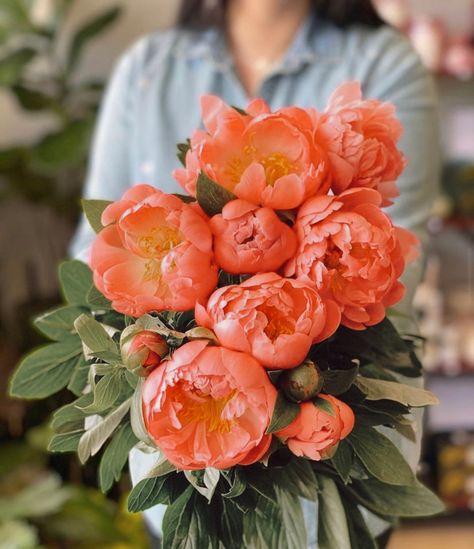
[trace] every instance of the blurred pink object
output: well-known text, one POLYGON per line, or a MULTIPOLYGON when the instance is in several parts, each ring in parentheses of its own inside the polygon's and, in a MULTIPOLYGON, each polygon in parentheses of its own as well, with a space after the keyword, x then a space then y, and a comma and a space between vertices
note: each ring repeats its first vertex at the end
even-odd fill
POLYGON ((411 19, 411 9, 408 0, 374 0, 375 6, 381 17, 389 24, 401 30, 406 30, 409 26, 411 19))
POLYGON ((468 36, 460 36, 452 39, 446 50, 443 67, 446 72, 461 79, 468 79, 474 76, 474 46, 471 44, 468 36))
POLYGON ((442 21, 431 16, 423 15, 415 18, 409 31, 409 35, 416 50, 420 56, 423 62, 428 69, 434 72, 438 72, 442 69, 443 63, 443 53, 446 34, 446 30, 442 21))

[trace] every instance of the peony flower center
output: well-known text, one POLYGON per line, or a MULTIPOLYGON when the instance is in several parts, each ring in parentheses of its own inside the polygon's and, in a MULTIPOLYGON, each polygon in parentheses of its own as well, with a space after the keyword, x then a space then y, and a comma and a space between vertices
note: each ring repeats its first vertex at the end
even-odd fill
POLYGON ((154 228, 147 236, 141 236, 138 240, 138 246, 146 256, 151 258, 145 265, 143 277, 144 281, 159 281, 162 275, 161 262, 164 256, 171 250, 182 242, 181 234, 177 228, 165 225, 160 227, 154 228))
POLYGON ((217 399, 208 394, 204 394, 200 391, 196 390, 189 393, 189 391, 182 408, 178 414, 179 421, 184 424, 195 423, 205 423, 207 432, 212 432, 227 433, 231 431, 234 422, 230 419, 223 419, 222 414, 226 406, 237 395, 237 390, 230 392, 227 396, 217 399))
POLYGON ((337 270, 340 266, 340 261, 342 254, 341 249, 340 251, 337 247, 333 246, 331 250, 327 252, 324 261, 325 264, 328 269, 335 269, 337 270))
POLYGON ((175 227, 169 226, 155 227, 148 235, 139 237, 138 244, 140 248, 146 255, 153 256, 160 256, 164 253, 166 253, 180 243, 181 243, 181 237, 179 232, 175 227))
POLYGON ((279 178, 286 176, 291 173, 293 173, 297 170, 297 166, 291 163, 287 157, 281 153, 276 152, 260 159, 260 163, 264 167, 265 171, 267 185, 273 186, 279 178))
POLYGON ((268 322, 264 329, 265 334, 269 337, 270 340, 275 341, 280 335, 287 334, 294 334, 294 323, 289 317, 281 315, 280 311, 277 311, 273 308, 269 308, 265 311, 263 311, 266 315, 268 319, 268 322))
POLYGON ((162 275, 161 268, 161 261, 154 259, 150 259, 145 265, 143 276, 143 280, 148 281, 159 281, 162 275))
POLYGON ((263 166, 267 185, 273 186, 279 178, 283 177, 298 170, 298 166, 294 164, 283 154, 279 152, 275 152, 262 156, 254 145, 249 144, 242 148, 242 156, 233 158, 228 162, 224 171, 224 175, 230 180, 232 190, 240 181, 243 173, 253 162, 258 162, 263 166))

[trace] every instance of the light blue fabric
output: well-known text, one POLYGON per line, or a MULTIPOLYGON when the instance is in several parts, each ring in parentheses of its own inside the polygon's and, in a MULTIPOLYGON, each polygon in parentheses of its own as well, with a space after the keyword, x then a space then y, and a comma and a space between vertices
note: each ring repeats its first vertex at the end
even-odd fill
MULTIPOLYGON (((85 192, 87 198, 118 199, 127 188, 137 183, 150 183, 167 192, 181 192, 180 188, 170 174, 179 165, 174 152, 176 143, 184 141, 200 123, 199 99, 202 94, 216 94, 231 104, 243 107, 249 99, 237 77, 222 34, 216 30, 195 32, 172 29, 143 38, 124 55, 115 69, 103 103, 95 137, 85 192)), ((316 19, 308 19, 302 26, 282 62, 263 82, 257 94, 268 102, 272 108, 293 104, 304 107, 323 108, 335 87, 347 79, 361 80, 365 96, 393 102, 405 130, 401 145, 408 159, 408 167, 399 182, 401 195, 390 211, 395 223, 415 231, 423 240, 425 226, 437 188, 439 161, 436 102, 433 83, 406 39, 397 32, 387 27, 374 30, 356 26, 343 31, 316 19)), ((82 221, 71 248, 73 256, 87 259, 92 234, 86 223, 82 221)), ((145 475, 153 461, 153 457, 134 450, 131 455, 132 478, 135 482, 145 475)), ((409 310, 413 292, 421 276, 421 261, 409 268, 404 280, 409 290, 402 309, 409 310)), ((419 446, 397 436, 394 440, 415 468, 418 458, 419 446)), ((316 508, 305 507, 309 537, 309 547, 316 547, 316 508)), ((158 534, 164 510, 163 505, 146 512, 151 527, 158 534)))

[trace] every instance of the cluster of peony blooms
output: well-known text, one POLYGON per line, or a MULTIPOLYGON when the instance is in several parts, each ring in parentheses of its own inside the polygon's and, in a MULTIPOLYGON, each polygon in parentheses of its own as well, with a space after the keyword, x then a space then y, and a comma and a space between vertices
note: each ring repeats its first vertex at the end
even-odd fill
POLYGON ((168 195, 149 185, 138 185, 127 191, 119 201, 109 205, 102 214, 103 228, 92 247, 91 262, 95 284, 119 312, 133 317, 164 312, 194 310, 196 324, 213 337, 187 339, 171 354, 160 335, 151 331, 138 333, 123 352, 147 371, 142 393, 143 420, 149 436, 170 462, 184 470, 252 464, 266 456, 272 442, 286 444, 292 453, 318 461, 329 455, 354 427, 354 415, 350 407, 333 396, 320 393, 320 383, 297 398, 300 412, 289 425, 273 433, 268 432, 278 394, 272 373, 311 366, 308 355, 313 346, 329 338, 341 326, 360 331, 383 320, 386 308, 401 300, 404 288, 399 280, 408 261, 416 257, 417 240, 411 233, 395 226, 383 209, 397 194, 395 183, 406 163, 397 146, 402 130, 392 105, 362 98, 359 83, 347 82, 336 90, 324 112, 290 106, 272 112, 262 99, 253 100, 243 112, 210 95, 202 98, 204 130, 196 130, 189 141, 184 168, 175 171, 175 178, 190 196, 168 195), (216 213, 206 207, 199 190, 202 179, 222 190, 224 201, 216 213), (224 286, 222 280, 239 281, 224 286))

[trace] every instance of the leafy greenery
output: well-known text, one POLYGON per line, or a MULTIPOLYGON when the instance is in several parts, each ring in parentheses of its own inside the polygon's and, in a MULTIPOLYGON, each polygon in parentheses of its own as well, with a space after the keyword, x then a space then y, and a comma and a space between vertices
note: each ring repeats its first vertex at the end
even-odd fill
MULTIPOLYGON (((129 511, 136 512, 146 510, 157 504, 168 504, 163 525, 164 547, 219 547, 232 545, 236 539, 250 547, 287 547, 297 549, 307 544, 300 499, 319 503, 319 547, 376 548, 361 512, 353 510, 358 503, 383 518, 395 519, 401 516, 419 516, 440 512, 443 506, 432 493, 419 483, 399 451, 377 427, 390 427, 409 437, 414 436, 408 418, 411 408, 436 402, 432 394, 397 381, 399 369, 417 369, 410 346, 385 322, 372 328, 372 337, 380 342, 368 351, 360 346, 349 347, 354 335, 344 328, 327 341, 314 347, 312 353, 324 380, 323 393, 334 394, 349 404, 356 414, 356 425, 351 433, 318 462, 295 456, 275 437, 263 463, 223 470, 179 471, 162 456, 147 476, 132 489, 128 502, 129 511), (385 362, 386 347, 399 349, 395 368, 389 368, 385 362)), ((60 279, 66 304, 39 317, 34 324, 51 342, 25 358, 12 379, 11 393, 22 397, 37 398, 69 386, 78 398, 55 412, 51 423, 55 433, 48 448, 57 453, 77 452, 82 463, 103 450, 99 470, 99 485, 105 493, 120 479, 130 449, 138 443, 154 447, 144 428, 141 410, 141 389, 143 382, 123 366, 118 343, 121 330, 153 330, 164 335, 172 349, 196 337, 212 337, 208 330, 196 327, 192 312, 149 314, 137 320, 125 319, 110 309, 110 302, 93 286, 90 269, 79 261, 69 261, 60 265, 60 279), (90 393, 82 394, 86 383, 90 388, 90 393)), ((287 399, 279 390, 268 432, 275 433, 289 425, 299 413, 300 405, 287 399)), ((310 401, 323 413, 335 417, 336 408, 320 395, 310 401)), ((96 220, 100 217, 100 207, 91 210, 96 220)), ((277 384, 280 372, 274 372, 270 378, 277 384)))
POLYGON ((83 199, 81 202, 83 211, 89 223, 93 230, 97 233, 101 231, 105 227, 102 225, 101 218, 102 214, 106 207, 112 203, 109 201, 103 200, 99 200, 83 199))
POLYGON ((267 433, 273 433, 281 430, 288 426, 297 416, 300 408, 298 404, 287 399, 281 391, 278 391, 278 393, 273 413, 269 427, 267 429, 267 433))
POLYGON ((196 186, 196 197, 199 204, 206 214, 211 217, 220 213, 225 205, 237 197, 232 193, 206 176, 205 174, 201 172, 198 178, 196 186))
POLYGON ((43 114, 51 118, 53 128, 39 138, 26 145, 15 145, 0 152, 0 180, 4 191, 3 197, 21 196, 29 200, 45 203, 53 207, 62 215, 76 216, 78 212, 78 199, 84 175, 86 159, 97 110, 104 86, 103 80, 89 81, 80 78, 78 74, 83 57, 91 43, 114 24, 120 15, 120 8, 114 6, 108 7, 73 30, 64 54, 64 35, 61 31, 69 22, 70 8, 80 0, 55 0, 51 4, 49 16, 40 20, 35 16, 33 2, 29 0, 3 0, 0 4, 0 86, 10 91, 19 106, 28 113, 43 114), (33 67, 38 61, 44 69, 40 73, 33 67))

